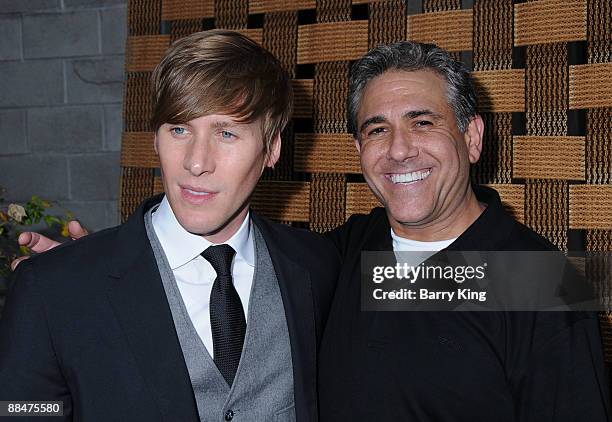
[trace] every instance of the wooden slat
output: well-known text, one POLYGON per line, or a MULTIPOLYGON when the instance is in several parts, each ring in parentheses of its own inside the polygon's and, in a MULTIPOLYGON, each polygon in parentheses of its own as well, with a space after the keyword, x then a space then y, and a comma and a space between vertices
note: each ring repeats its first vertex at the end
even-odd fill
POLYGON ((126 65, 126 70, 130 72, 144 72, 153 71, 170 45, 170 35, 150 35, 146 36, 132 36, 127 38, 126 65))
POLYGON ((576 137, 518 136, 513 138, 513 178, 520 178, 547 179, 585 180, 585 137, 576 137))
POLYGON ((159 160, 154 149, 154 132, 124 132, 122 139, 121 166, 126 167, 158 168, 160 167, 159 160))
POLYGON ((300 118, 311 118, 313 111, 313 101, 314 81, 311 79, 294 79, 292 82, 294 93, 294 106, 293 117, 300 118))
POLYGON ((612 229, 612 185, 569 185, 569 227, 573 229, 602 229, 607 230, 612 229))
POLYGON ((249 0, 249 13, 254 14, 289 11, 312 9, 316 8, 316 0, 249 0))
POLYGON ((261 180, 258 184, 252 196, 251 203, 254 209, 260 213, 270 218, 281 221, 285 221, 308 222, 310 218, 309 204, 310 192, 310 184, 306 182, 280 181, 269 181, 261 180))
POLYGON ((452 51, 471 51, 473 42, 473 12, 471 8, 467 10, 458 10, 439 12, 416 14, 407 17, 407 37, 409 40, 436 44, 440 47, 452 51))
POLYGON ((153 193, 155 195, 164 192, 164 189, 162 177, 158 176, 156 176, 155 178, 154 176, 153 193))
POLYGON ((525 196, 525 186, 521 184, 488 184, 484 186, 488 186, 496 190, 499 194, 504 207, 514 218, 522 223, 524 222, 525 196))
POLYGON ((587 0, 541 0, 518 4, 514 5, 514 45, 518 46, 582 40, 586 40, 587 32, 587 0))
POLYGON ((327 61, 338 61, 353 60, 359 58, 368 51, 368 21, 349 21, 345 22, 324 23, 299 26, 298 31, 297 60, 297 64, 326 62, 327 61))
POLYGON ((612 107, 612 62, 604 63, 570 66, 569 73, 569 109, 577 109, 607 107, 612 107))
POLYGON ((479 108, 481 112, 525 112, 525 71, 522 69, 512 69, 510 70, 478 71, 472 73, 475 80, 478 92, 479 108))
POLYGON ((347 183, 346 202, 346 220, 353 214, 368 214, 372 208, 383 206, 374 195, 366 183, 347 183))
POLYGON ((263 29, 261 28, 252 28, 250 29, 236 29, 235 31, 240 33, 250 38, 259 44, 263 44, 263 29))
POLYGON ((347 133, 333 134, 295 134, 294 169, 298 171, 316 173, 361 173, 358 155, 357 151, 355 147, 352 135, 347 133))
POLYGON ((162 0, 162 7, 161 20, 164 21, 183 20, 201 18, 214 18, 214 0, 162 0))

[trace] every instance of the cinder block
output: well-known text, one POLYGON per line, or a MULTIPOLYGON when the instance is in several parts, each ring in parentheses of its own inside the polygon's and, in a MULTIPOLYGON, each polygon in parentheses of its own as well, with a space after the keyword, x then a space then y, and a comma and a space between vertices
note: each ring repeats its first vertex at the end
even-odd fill
POLYGON ((122 104, 114 104, 112 105, 108 105, 104 107, 105 129, 104 149, 108 151, 120 151, 121 149, 122 131, 123 127, 122 104))
POLYGON ((1 9, 1 13, 27 12, 31 12, 47 10, 60 9, 61 5, 60 0, 2 0, 1 9))
POLYGON ((118 198, 119 188, 120 166, 120 154, 115 152, 106 153, 72 156, 70 160, 71 196, 72 200, 92 201, 93 200, 114 200, 118 198))
POLYGON ((25 58, 68 57, 99 54, 98 33, 98 17, 96 11, 79 11, 77 12, 70 12, 46 14, 27 15, 23 16, 23 45, 25 58))
POLYGON ((102 34, 102 50, 103 54, 122 54, 125 52, 125 48, 127 33, 127 7, 119 7, 103 10, 101 11, 102 34))
POLYGON ((29 154, 8 157, 0 156, 0 186, 6 187, 5 200, 9 202, 28 200, 33 194, 49 200, 64 200, 68 198, 69 191, 68 180, 68 162, 64 156, 50 155, 34 155, 29 154))
POLYGON ((117 201, 70 201, 61 203, 62 207, 72 212, 75 218, 90 231, 98 231, 118 224, 116 221, 109 217, 112 212, 112 210, 117 201))
POLYGON ((62 64, 60 60, 31 60, 24 62, 0 62, 0 76, 0 107, 31 106, 61 104, 64 98, 63 89, 63 75, 62 64))
POLYGON ((76 60, 66 63, 67 67, 67 95, 69 103, 113 103, 121 102, 123 97, 124 63, 123 57, 115 57, 111 58, 99 59, 76 60))
POLYGON ((127 4, 127 0, 64 0, 64 6, 67 8, 86 8, 101 7, 115 5, 127 4))
POLYGON ((116 201, 110 201, 109 203, 109 207, 107 217, 107 222, 109 227, 115 226, 121 223, 120 219, 119 206, 119 200, 114 200, 116 201))
POLYGON ((102 106, 73 106, 71 107, 61 107, 34 109, 28 111, 28 137, 30 146, 34 152, 97 152, 103 149, 102 121, 104 117, 104 111, 102 106))
POLYGON ((20 17, 16 16, 8 16, 4 17, 0 17, 0 60, 21 60, 21 50, 22 46, 21 39, 21 26, 20 17))
POLYGON ((0 113, 0 155, 21 154, 29 152, 26 139, 26 119, 24 110, 2 110, 0 113))

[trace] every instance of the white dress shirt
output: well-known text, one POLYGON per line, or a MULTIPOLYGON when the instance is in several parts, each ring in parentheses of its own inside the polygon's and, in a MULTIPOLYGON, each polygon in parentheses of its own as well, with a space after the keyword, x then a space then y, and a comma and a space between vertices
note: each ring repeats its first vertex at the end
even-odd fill
MULTIPOLYGON (((216 273, 210 263, 199 255, 206 249, 213 244, 201 236, 190 233, 181 226, 174 214, 165 196, 158 208, 154 212, 152 216, 153 227, 175 277, 181 296, 189 316, 200 338, 211 356, 213 356, 213 344, 210 320, 210 296, 216 273)), ((246 217, 238 231, 224 243, 230 245, 236 252, 232 265, 232 275, 234 285, 241 300, 246 318, 248 318, 248 307, 254 272, 254 238, 248 212, 246 217)))

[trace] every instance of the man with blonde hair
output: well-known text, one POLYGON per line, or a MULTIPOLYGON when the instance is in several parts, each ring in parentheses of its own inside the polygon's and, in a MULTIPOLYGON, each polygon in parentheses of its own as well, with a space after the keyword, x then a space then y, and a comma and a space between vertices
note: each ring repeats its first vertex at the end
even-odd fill
POLYGON ((288 120, 291 107, 291 82, 278 61, 258 44, 235 32, 215 30, 189 35, 172 45, 153 74, 153 113, 150 126, 155 133, 155 149, 160 159, 165 194, 146 200, 125 224, 100 232, 31 259, 19 266, 0 323, 0 401, 62 401, 64 420, 228 421, 317 420, 316 352, 335 284, 337 252, 316 235, 270 222, 249 211, 249 199, 265 167, 273 166, 279 158, 282 130, 288 120))

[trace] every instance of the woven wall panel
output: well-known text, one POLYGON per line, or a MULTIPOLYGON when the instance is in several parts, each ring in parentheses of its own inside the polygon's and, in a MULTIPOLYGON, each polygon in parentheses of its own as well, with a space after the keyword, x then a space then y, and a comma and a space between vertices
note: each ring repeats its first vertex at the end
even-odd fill
POLYGON ((153 193, 154 195, 158 194, 163 193, 164 190, 162 177, 158 176, 156 176, 154 177, 153 188, 153 193))
POLYGON ((510 113, 484 113, 482 116, 485 128, 484 132, 481 155, 479 160, 476 164, 472 166, 472 178, 474 182, 479 184, 494 183, 499 184, 512 182, 512 118, 510 113))
POLYGON ((125 221, 140 204, 140 203, 153 194, 154 178, 154 169, 148 168, 122 166, 120 182, 121 186, 120 191, 120 208, 121 220, 125 221))
POLYGON ((121 165, 127 167, 157 168, 160 166, 158 157, 154 149, 154 134, 151 132, 128 132, 123 134, 122 142, 121 165))
POLYGON ((521 112, 525 111, 525 71, 521 69, 511 69, 509 70, 501 70, 481 71, 473 72, 479 94, 479 109, 483 112, 521 112))
POLYGON ((514 45, 518 46, 570 41, 585 40, 587 35, 587 0, 539 0, 515 5, 514 24, 514 45))
POLYGON ((495 1, 478 1, 474 3, 473 11, 474 15, 474 37, 473 60, 474 70, 478 71, 483 70, 493 70, 510 69, 512 65, 513 27, 513 7, 512 0, 499 0, 495 1))
POLYGON ((567 251, 568 208, 568 182, 560 180, 527 180, 525 184, 525 224, 549 240, 561 250, 567 251))
POLYGON ((338 134, 295 134, 295 149, 294 164, 296 171, 315 173, 337 172, 348 173, 361 173, 360 166, 352 135, 347 133, 342 133, 338 134))
POLYGON ((151 72, 128 72, 126 79, 125 95, 124 100, 124 130, 128 132, 140 132, 150 130, 149 120, 152 113, 152 105, 150 91, 150 86, 151 72))
POLYGON ((514 218, 521 222, 524 222, 525 200, 525 186, 517 184, 488 184, 486 185, 496 190, 499 194, 505 209, 512 214, 514 218))
POLYGON ((346 209, 345 218, 348 219, 353 214, 365 214, 369 213, 371 209, 382 206, 379 200, 374 195, 366 183, 348 183, 346 193, 346 209))
POLYGON ((311 118, 313 114, 313 104, 314 82, 312 79, 293 79, 294 101, 294 107, 293 116, 297 118, 311 118))
POLYGON ((406 39, 406 33, 407 29, 404 23, 406 19, 406 2, 403 0, 388 0, 369 3, 369 45, 372 48, 382 43, 388 43, 397 42, 406 39))
POLYGON ((162 9, 161 20, 166 21, 184 20, 195 19, 210 18, 215 17, 215 0, 162 0, 162 9))
POLYGON ((598 64, 577 65, 569 67, 569 109, 575 109, 593 108, 604 107, 612 107, 612 63, 596 63, 598 64))
POLYGON ((353 60, 358 58, 368 51, 368 21, 346 21, 348 22, 326 23, 299 26, 298 31, 297 60, 298 64, 348 60, 353 60))
POLYGON ((308 222, 310 219, 309 205, 310 197, 310 184, 306 182, 272 181, 261 180, 259 183, 252 197, 252 205, 258 212, 280 221, 308 222))
POLYGON ((249 13, 253 14, 277 12, 310 9, 314 9, 316 6, 316 0, 249 0, 249 13))
POLYGON ((438 12, 411 15, 407 19, 407 38, 416 41, 423 42, 434 43, 450 51, 467 51, 472 50, 473 26, 473 13, 470 8, 469 10, 465 10, 438 12))
POLYGON ((569 227, 575 229, 603 229, 608 230, 612 229, 612 185, 571 185, 569 192, 569 227))
POLYGON ((128 3, 127 17, 128 27, 128 35, 132 36, 147 35, 157 35, 160 28, 161 6, 160 0, 129 0, 128 3))
POLYGON ((581 137, 536 137, 523 136, 514 138, 513 149, 513 176, 517 178, 548 179, 577 180, 585 180, 585 139, 581 137))
POLYGON ((612 108, 586 110, 587 124, 586 155, 587 174, 586 182, 591 183, 612 184, 612 108))
POLYGON ((148 36, 136 36, 128 37, 126 51, 126 70, 129 72, 152 72, 163 56, 170 44, 170 35, 150 35, 148 36))

